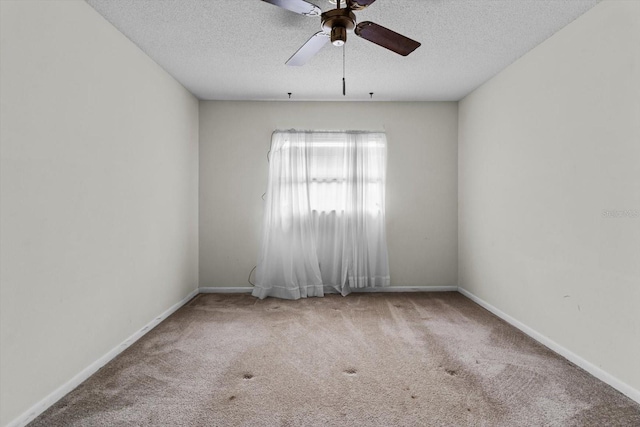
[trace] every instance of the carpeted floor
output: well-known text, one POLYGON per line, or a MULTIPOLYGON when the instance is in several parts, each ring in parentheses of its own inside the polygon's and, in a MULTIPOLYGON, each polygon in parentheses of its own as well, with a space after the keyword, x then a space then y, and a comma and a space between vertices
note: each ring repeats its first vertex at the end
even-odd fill
POLYGON ((36 419, 30 426, 461 426, 640 426, 640 405, 575 366, 459 294, 453 293, 356 294, 292 301, 270 299, 258 300, 248 295, 201 294, 36 419))

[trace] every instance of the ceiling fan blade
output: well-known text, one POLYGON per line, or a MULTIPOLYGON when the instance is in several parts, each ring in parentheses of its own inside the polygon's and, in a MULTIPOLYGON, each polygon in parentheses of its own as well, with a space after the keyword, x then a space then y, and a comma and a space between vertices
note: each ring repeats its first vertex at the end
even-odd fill
POLYGON ((358 24, 355 29, 355 34, 363 38, 397 53, 401 55, 406 56, 419 47, 421 43, 374 23, 369 21, 365 21, 358 24))
POLYGON ((320 31, 312 36, 294 55, 290 57, 286 64, 290 66, 302 66, 322 48, 330 39, 329 35, 320 31))
POLYGON ((361 10, 366 8, 376 1, 377 0, 347 0, 347 4, 349 9, 354 10, 361 10))
POLYGON ((304 0, 261 0, 263 1, 288 10, 293 12, 307 16, 320 16, 322 12, 320 8, 316 5, 308 2, 304 0))

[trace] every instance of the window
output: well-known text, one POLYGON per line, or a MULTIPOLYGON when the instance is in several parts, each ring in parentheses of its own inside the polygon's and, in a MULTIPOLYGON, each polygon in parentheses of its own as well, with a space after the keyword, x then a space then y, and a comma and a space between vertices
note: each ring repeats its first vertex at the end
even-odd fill
MULTIPOLYGON (((305 132, 303 140, 299 135, 277 135, 284 138, 273 151, 273 155, 281 155, 285 151, 305 152, 305 170, 296 176, 294 173, 287 174, 285 169, 280 177, 282 184, 291 179, 290 185, 299 185, 307 187, 310 211, 314 213, 335 213, 340 214, 362 210, 372 214, 379 214, 384 206, 384 187, 386 163, 386 136, 382 133, 360 132, 305 132)), ((285 168, 293 167, 289 163, 285 168)), ((290 202, 286 198, 285 203, 290 202)))
POLYGON ((311 142, 311 153, 309 161, 309 198, 310 208, 313 213, 330 213, 334 212, 340 214, 359 208, 371 214, 378 214, 382 206, 384 171, 386 148, 385 143, 376 138, 370 139, 368 134, 359 135, 362 140, 357 144, 350 140, 349 135, 344 138, 339 134, 337 141, 334 134, 323 133, 317 136, 318 140, 311 142), (350 201, 353 197, 360 198, 361 207, 350 201), (360 183, 362 194, 354 190, 354 183, 360 183))

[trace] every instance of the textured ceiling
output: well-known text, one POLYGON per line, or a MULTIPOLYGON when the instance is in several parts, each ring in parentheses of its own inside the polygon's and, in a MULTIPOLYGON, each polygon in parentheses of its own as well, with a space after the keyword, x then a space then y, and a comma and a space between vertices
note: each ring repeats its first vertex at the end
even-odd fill
MULTIPOLYGON (((373 91, 375 100, 427 101, 460 99, 524 54, 595 5, 600 0, 379 0, 367 9, 356 13, 358 21, 373 21, 421 42, 422 46, 406 58, 350 34, 346 46, 347 97, 342 97, 342 49, 328 44, 303 67, 287 67, 284 62, 312 35, 321 29, 319 17, 305 17, 257 0, 86 0, 94 8, 195 95, 200 99, 233 100, 268 100, 287 99, 287 92, 293 92, 292 100, 365 100, 373 91)), ((325 11, 335 7, 327 0, 311 0, 325 11)))

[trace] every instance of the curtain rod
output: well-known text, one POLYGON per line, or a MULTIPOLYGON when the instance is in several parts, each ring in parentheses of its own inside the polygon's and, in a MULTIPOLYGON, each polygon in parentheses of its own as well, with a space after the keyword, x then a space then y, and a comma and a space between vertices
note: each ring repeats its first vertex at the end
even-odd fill
POLYGON ((294 129, 278 129, 273 132, 273 134, 280 133, 294 132, 301 133, 343 133, 356 134, 379 133, 383 133, 387 132, 383 129, 384 130, 316 130, 294 129))

